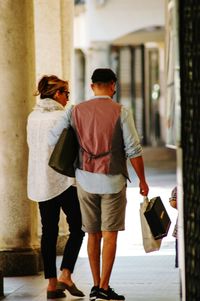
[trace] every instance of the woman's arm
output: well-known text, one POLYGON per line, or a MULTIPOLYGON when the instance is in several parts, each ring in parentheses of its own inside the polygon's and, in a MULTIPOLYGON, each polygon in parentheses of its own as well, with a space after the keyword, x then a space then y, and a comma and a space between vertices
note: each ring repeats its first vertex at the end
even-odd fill
POLYGON ((48 134, 48 143, 50 146, 54 146, 57 143, 58 139, 64 128, 68 128, 70 125, 71 119, 71 115, 73 106, 70 106, 58 120, 53 128, 51 128, 48 134))

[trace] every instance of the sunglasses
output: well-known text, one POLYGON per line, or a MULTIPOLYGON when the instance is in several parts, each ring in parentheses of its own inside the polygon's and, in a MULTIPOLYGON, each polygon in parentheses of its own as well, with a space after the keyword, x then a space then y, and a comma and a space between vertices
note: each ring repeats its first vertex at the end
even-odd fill
POLYGON ((69 96, 70 92, 68 91, 63 91, 63 92, 66 96, 67 98, 69 96))

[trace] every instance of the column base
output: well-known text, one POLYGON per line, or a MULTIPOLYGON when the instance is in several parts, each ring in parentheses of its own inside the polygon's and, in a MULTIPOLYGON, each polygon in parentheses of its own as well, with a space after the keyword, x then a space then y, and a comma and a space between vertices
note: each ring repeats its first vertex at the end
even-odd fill
POLYGON ((4 295, 3 279, 3 275, 1 270, 0 273, 0 298, 1 300, 4 295))
POLYGON ((40 256, 38 252, 34 250, 19 250, 15 251, 0 251, 0 265, 3 275, 4 276, 8 277, 17 276, 23 276, 34 275, 38 274, 39 270, 40 256))

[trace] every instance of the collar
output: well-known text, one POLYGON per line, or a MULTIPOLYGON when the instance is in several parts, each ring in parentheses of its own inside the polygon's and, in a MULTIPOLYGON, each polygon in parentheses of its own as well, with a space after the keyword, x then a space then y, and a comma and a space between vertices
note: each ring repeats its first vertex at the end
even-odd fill
POLYGON ((113 99, 109 96, 107 95, 103 95, 99 96, 97 95, 92 97, 95 99, 98 98, 104 98, 113 99))
POLYGON ((50 112, 58 110, 64 110, 64 108, 61 104, 54 100, 49 98, 44 98, 46 99, 39 99, 36 104, 34 108, 32 109, 34 110, 42 112, 50 112))

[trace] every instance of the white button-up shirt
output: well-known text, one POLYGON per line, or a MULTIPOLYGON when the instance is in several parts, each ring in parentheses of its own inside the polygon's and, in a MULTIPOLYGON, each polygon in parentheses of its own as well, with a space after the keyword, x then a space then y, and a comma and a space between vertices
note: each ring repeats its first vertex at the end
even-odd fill
POLYGON ((65 112, 63 107, 58 103, 51 99, 41 99, 37 104, 32 112, 29 114, 27 124, 27 141, 29 149, 28 172, 27 194, 29 199, 40 202, 41 201, 45 201, 53 198, 57 196, 66 190, 70 186, 75 184, 75 178, 70 178, 64 175, 58 173, 48 166, 48 162, 53 149, 53 147, 48 145, 48 134, 51 128, 55 126, 57 120, 61 118, 65 112))

